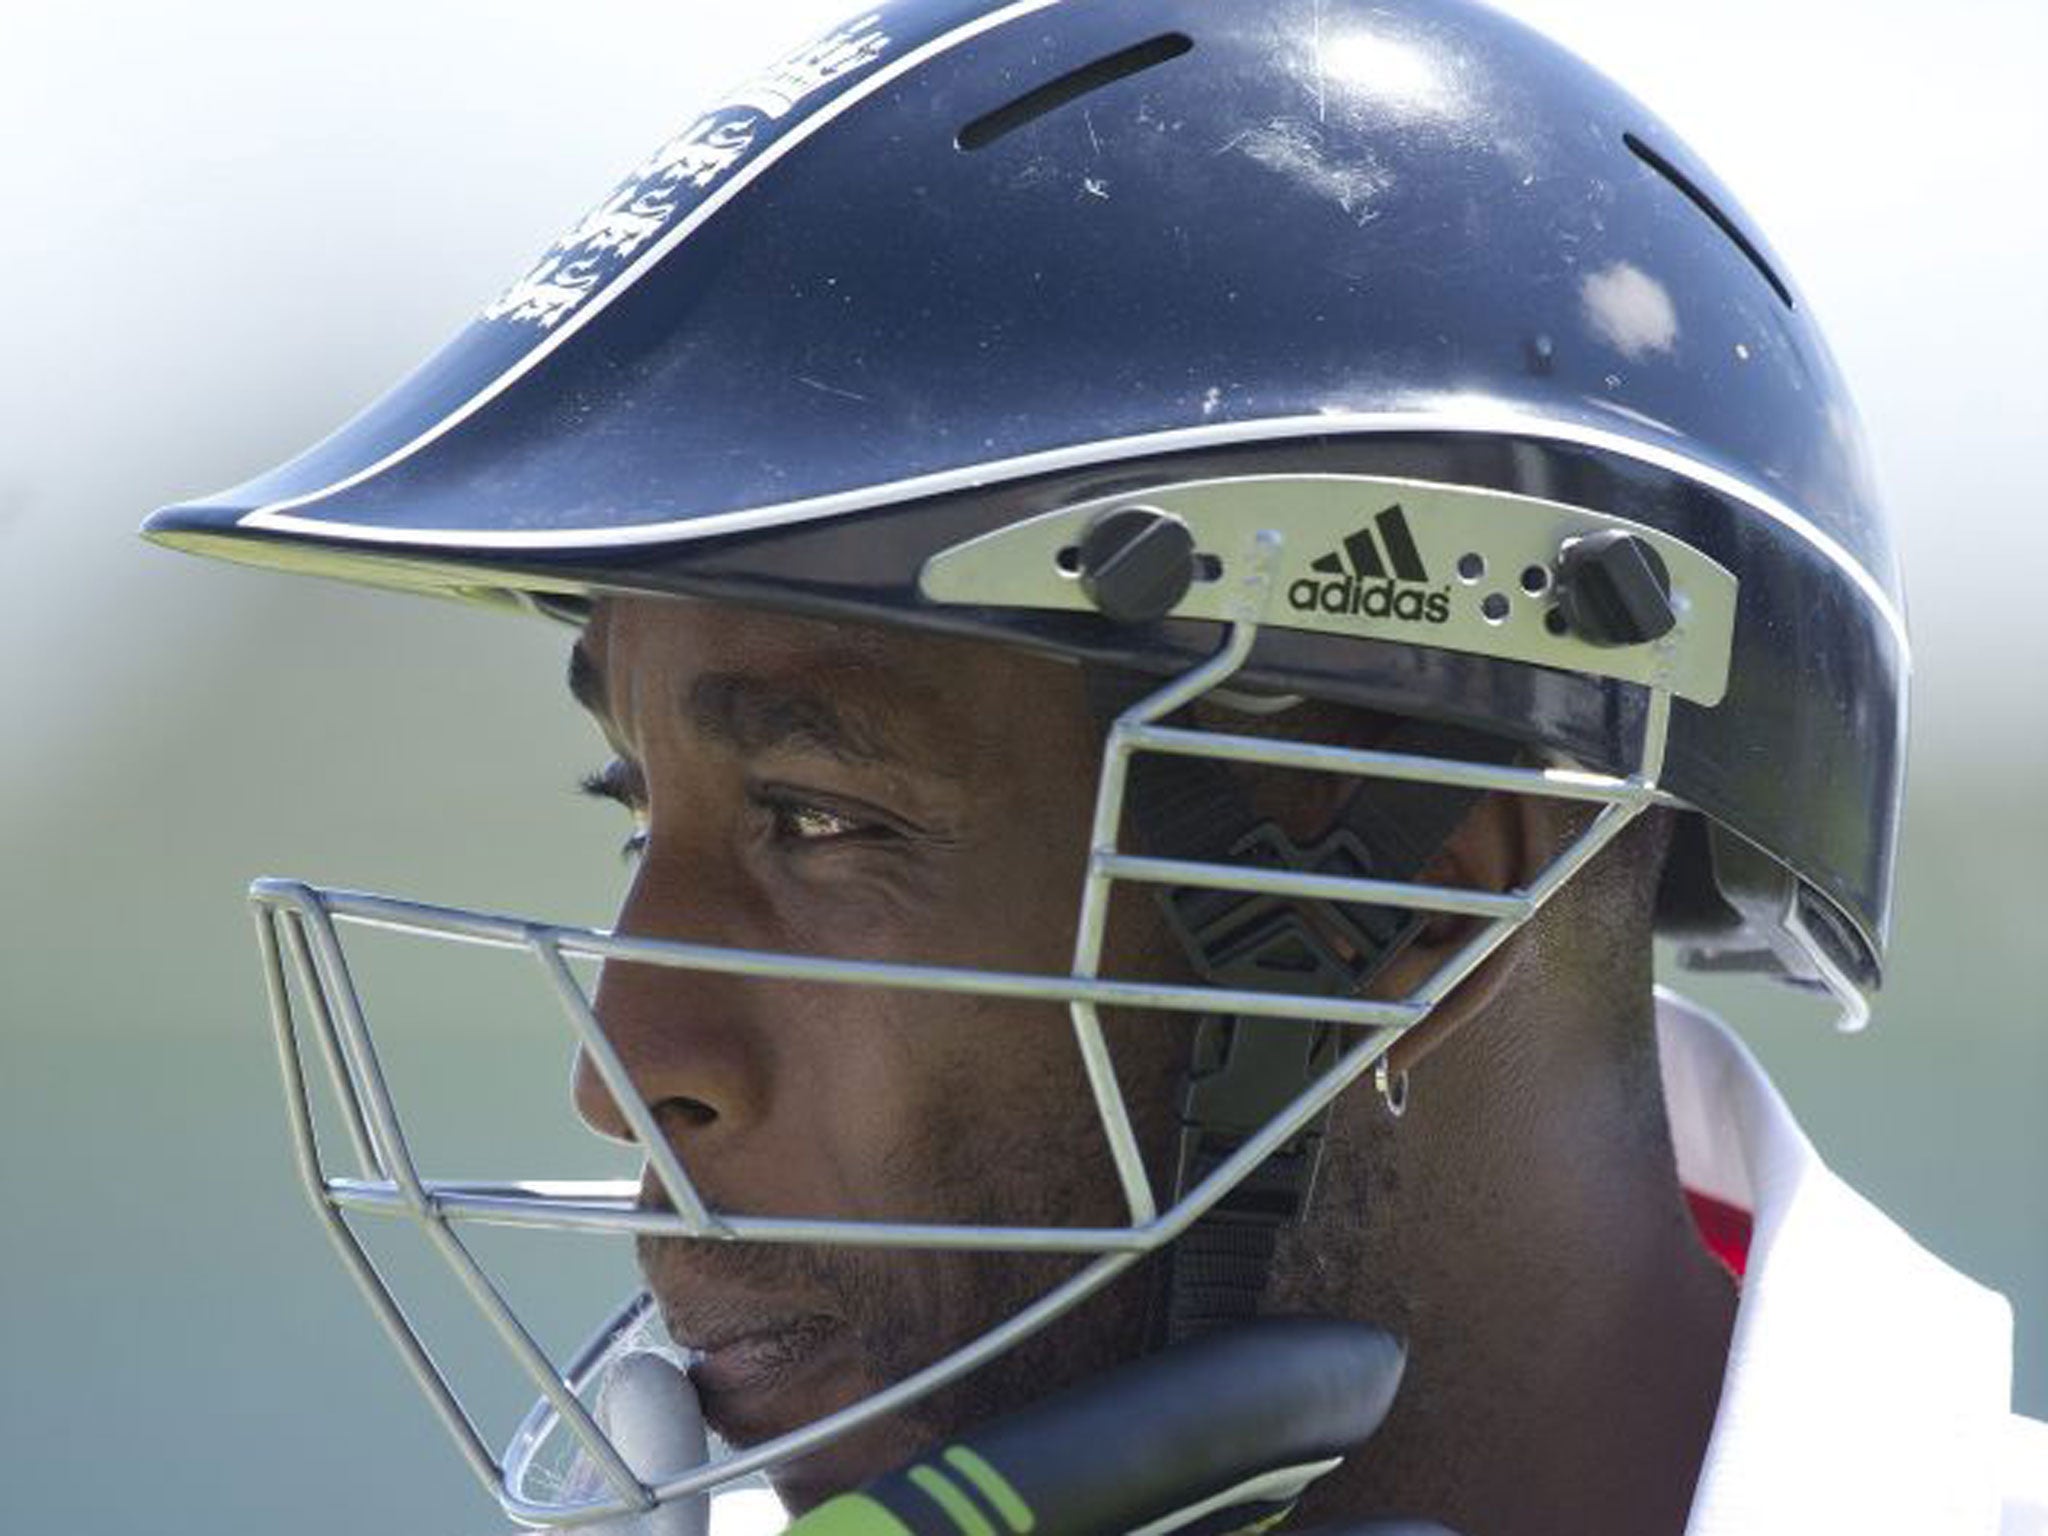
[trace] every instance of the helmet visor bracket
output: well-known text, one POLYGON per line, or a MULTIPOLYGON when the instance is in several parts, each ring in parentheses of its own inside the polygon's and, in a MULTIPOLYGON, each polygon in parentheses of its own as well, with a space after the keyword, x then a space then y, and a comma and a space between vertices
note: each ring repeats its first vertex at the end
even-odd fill
POLYGON ((1276 474, 1184 481, 1086 501, 1025 519, 943 550, 924 562, 919 585, 924 598, 937 604, 1105 614, 1128 623, 1139 617, 1219 621, 1250 617, 1266 627, 1430 647, 1667 690, 1706 708, 1723 700, 1728 683, 1739 584, 1728 570, 1681 539, 1645 524, 1567 503, 1483 487, 1363 474, 1276 474), (1160 540, 1114 540, 1116 527, 1142 519, 1179 530, 1187 564, 1185 579, 1173 583, 1132 556, 1160 540), (1274 535, 1270 591, 1256 614, 1244 615, 1248 526, 1274 535), (1162 590, 1173 595, 1170 605, 1138 616, 1128 612, 1135 598, 1162 590))

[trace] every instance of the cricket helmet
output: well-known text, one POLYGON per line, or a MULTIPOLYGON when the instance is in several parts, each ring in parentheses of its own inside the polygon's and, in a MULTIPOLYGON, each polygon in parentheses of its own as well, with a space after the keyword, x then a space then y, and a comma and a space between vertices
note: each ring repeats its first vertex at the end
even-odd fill
MULTIPOLYGON (((1516 21, 1467 0, 1333 6, 1325 0, 898 0, 855 17, 730 93, 656 151, 416 373, 307 453, 228 492, 158 511, 147 536, 196 553, 576 617, 602 593, 678 594, 1000 641, 1162 680, 1225 676, 1238 699, 1323 698, 1511 742, 1536 769, 1474 769, 1468 787, 1530 771, 1654 799, 1683 813, 1659 917, 1694 962, 1827 986, 1859 1020, 1884 954, 1901 790, 1907 653, 1897 561, 1846 386, 1786 270, 1714 175, 1625 91, 1516 21)), ((1133 750, 1185 749, 1158 713, 1131 721, 1133 750)))
MULTIPOLYGON (((1738 576, 1741 588, 1725 697, 1677 706, 1664 785, 1734 838, 1695 848, 1672 917, 1720 960, 1803 966, 1773 934, 1777 912, 1799 906, 1860 981, 1874 981, 1887 927, 1901 777, 1906 653, 1897 562, 1847 390, 1783 267, 1710 172, 1630 96, 1514 20, 1464 2, 1385 7, 927 0, 864 14, 743 86, 655 152, 455 339, 383 399, 301 457, 223 494, 159 511, 145 530, 160 542, 243 560, 480 598, 676 591, 970 634, 1165 669, 1202 650, 1212 626, 1175 620, 1118 624, 1091 608, 933 599, 919 578, 937 554, 1032 517, 1164 485, 1311 474, 1420 480, 1566 502, 1672 533, 1738 576)), ((1554 666, 1428 648, 1429 628, 1396 619, 1336 637, 1272 630, 1245 671, 1246 684, 1485 724, 1591 765, 1614 766, 1634 708, 1627 688, 1554 666)), ((1513 627, 1541 625, 1556 600, 1497 570, 1446 595, 1475 605, 1504 596, 1513 627)), ((1286 554, 1290 582, 1355 529, 1286 554)), ((1402 573, 1441 587, 1453 573, 1426 559, 1402 573)))

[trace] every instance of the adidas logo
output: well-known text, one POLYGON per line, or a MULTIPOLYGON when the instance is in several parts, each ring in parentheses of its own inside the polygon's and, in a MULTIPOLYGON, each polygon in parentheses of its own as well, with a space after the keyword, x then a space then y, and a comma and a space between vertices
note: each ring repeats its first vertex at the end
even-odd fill
POLYGON ((1431 578, 1415 544, 1402 508, 1397 504, 1377 514, 1370 526, 1362 527, 1344 539, 1342 547, 1313 561, 1311 569, 1320 575, 1298 578, 1288 588, 1288 601, 1296 611, 1444 624, 1450 617, 1449 587, 1433 592, 1422 590, 1431 578))

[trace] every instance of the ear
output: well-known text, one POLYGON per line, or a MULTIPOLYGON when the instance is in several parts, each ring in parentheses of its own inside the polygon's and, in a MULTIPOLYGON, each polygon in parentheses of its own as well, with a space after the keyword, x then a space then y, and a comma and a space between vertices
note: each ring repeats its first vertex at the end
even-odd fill
MULTIPOLYGON (((1523 795, 1493 793, 1483 797, 1420 876, 1420 883, 1503 894, 1528 887, 1572 835, 1572 808, 1562 802, 1523 795)), ((1410 1071, 1475 1018, 1484 1015, 1509 981, 1520 949, 1512 935, 1443 999, 1422 1022, 1397 1041, 1387 1056, 1390 1072, 1410 1071)), ((1397 998, 1413 994, 1485 929, 1486 919, 1434 913, 1374 981, 1370 992, 1376 997, 1397 998)))

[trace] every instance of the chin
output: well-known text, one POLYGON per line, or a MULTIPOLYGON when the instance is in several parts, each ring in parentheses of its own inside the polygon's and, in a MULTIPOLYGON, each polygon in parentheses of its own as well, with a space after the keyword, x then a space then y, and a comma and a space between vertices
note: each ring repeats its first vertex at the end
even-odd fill
POLYGON ((868 1479, 853 1481, 843 1479, 828 1470, 815 1470, 806 1464, 790 1464, 776 1469, 769 1474, 769 1482, 778 1500, 792 1520, 800 1518, 838 1494, 860 1486, 868 1479))
MULTIPOLYGON (((882 1381, 851 1340, 843 1336, 766 1391, 733 1393, 699 1391, 707 1425, 724 1442, 743 1449, 755 1447, 863 1402, 881 1388, 882 1381)), ((768 1469, 766 1478, 791 1516, 800 1515, 840 1493, 856 1489, 913 1458, 944 1435, 945 1429, 912 1406, 856 1429, 768 1469)))
POLYGON ((777 1497, 794 1519, 839 1494, 855 1490, 908 1461, 941 1437, 916 1431, 890 1417, 770 1470, 767 1477, 777 1497))

